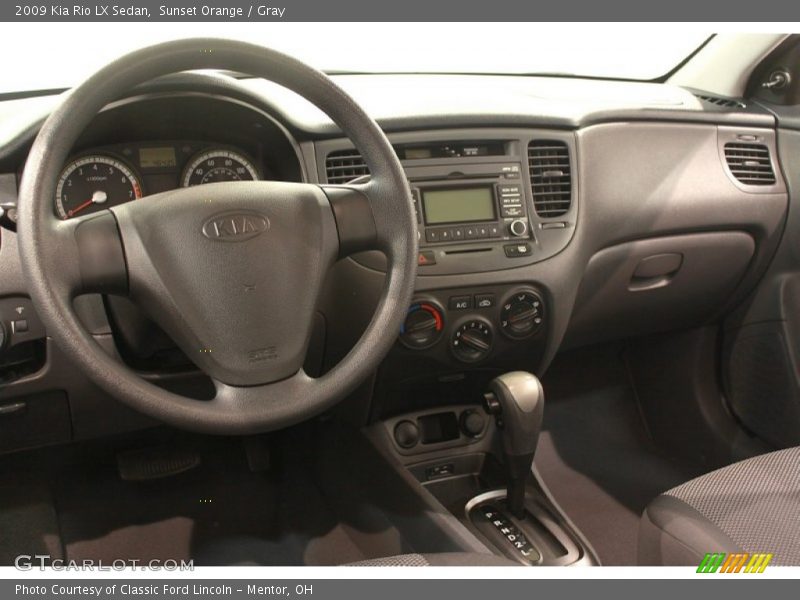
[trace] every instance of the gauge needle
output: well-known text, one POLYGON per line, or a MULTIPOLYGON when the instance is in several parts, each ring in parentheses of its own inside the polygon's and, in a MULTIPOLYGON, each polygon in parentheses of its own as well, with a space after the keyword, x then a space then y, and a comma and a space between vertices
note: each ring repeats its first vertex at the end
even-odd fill
POLYGON ((67 215, 68 218, 73 216, 84 209, 93 204, 104 204, 107 200, 107 195, 105 191, 99 190, 94 192, 92 198, 81 204, 68 212, 67 215))

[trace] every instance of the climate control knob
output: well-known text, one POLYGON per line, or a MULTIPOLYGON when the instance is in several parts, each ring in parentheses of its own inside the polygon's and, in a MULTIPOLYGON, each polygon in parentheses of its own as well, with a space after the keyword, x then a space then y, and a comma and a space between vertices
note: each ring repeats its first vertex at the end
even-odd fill
POLYGON ((437 305, 428 301, 419 301, 411 305, 401 329, 399 340, 402 344, 411 349, 419 350, 431 347, 441 338, 444 328, 443 310, 437 305))
POLYGON ((525 338, 537 332, 544 322, 544 307, 540 296, 531 290, 519 290, 507 299, 501 308, 500 323, 502 331, 508 336, 515 339, 525 338))
POLYGON ((453 354, 460 361, 466 363, 473 363, 481 361, 488 356, 492 349, 494 336, 491 324, 484 319, 476 318, 463 323, 454 332, 450 343, 453 354))
POLYGON ((510 223, 509 228, 510 233, 514 236, 518 237, 522 237, 526 235, 528 231, 528 225, 526 221, 522 219, 516 219, 510 223))

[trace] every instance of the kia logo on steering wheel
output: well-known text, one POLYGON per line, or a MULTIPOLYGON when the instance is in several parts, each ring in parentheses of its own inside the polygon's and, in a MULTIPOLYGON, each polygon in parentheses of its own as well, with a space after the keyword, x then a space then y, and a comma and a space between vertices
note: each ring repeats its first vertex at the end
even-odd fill
POLYGON ((205 221, 202 227, 202 232, 204 236, 214 241, 233 242, 245 241, 254 237, 269 229, 270 223, 266 217, 256 212, 250 211, 237 211, 218 214, 205 221))

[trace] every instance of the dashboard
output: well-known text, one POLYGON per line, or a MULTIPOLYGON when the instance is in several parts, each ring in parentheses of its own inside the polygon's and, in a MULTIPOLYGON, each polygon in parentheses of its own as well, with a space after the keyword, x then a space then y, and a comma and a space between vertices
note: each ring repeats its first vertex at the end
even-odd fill
MULTIPOLYGON (((387 418, 448 397, 460 405, 498 371, 521 369, 542 373, 558 352, 572 347, 695 326, 717 320, 740 301, 764 272, 779 241, 788 206, 774 118, 756 106, 725 108, 698 100, 690 91, 665 85, 612 82, 569 82, 532 78, 429 76, 342 77, 338 81, 382 124, 405 169, 417 210, 420 249, 416 293, 394 348, 360 399, 371 418, 387 418), (386 86, 398 93, 387 100, 386 86), (401 90, 419 91, 412 99, 401 90)), ((64 167, 52 210, 65 219, 184 186, 253 179, 340 184, 370 175, 363 157, 330 121, 303 100, 265 82, 196 74, 154 83, 106 108, 83 134, 64 167)), ((115 404, 77 373, 44 332, 27 297, 14 231, 0 232, 0 399, 26 398, 68 422, 48 431, 32 426, 49 443, 64 436, 81 439, 141 426, 144 419, 115 404)), ((87 329, 104 348, 159 385, 201 398, 208 392, 205 381, 150 319, 124 298, 89 296, 75 300, 87 329)), ((338 261, 325 284, 305 368, 313 376, 331 369, 358 340, 380 298, 385 278, 383 255, 371 251, 338 261)), ((3 114, 19 115, 8 100, 0 110, 0 205, 11 202, 39 121, 3 122, 3 114)), ((55 99, 42 99, 43 115, 55 99)), ((46 418, 33 410, 28 419, 46 418)))

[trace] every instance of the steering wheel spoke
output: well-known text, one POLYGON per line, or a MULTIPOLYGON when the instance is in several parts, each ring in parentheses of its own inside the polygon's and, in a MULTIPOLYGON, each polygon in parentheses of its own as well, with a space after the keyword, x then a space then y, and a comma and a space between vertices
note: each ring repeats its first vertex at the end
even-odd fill
MULTIPOLYGON (((77 250, 80 273, 80 280, 76 291, 83 293, 98 293, 118 295, 128 295, 128 274, 122 242, 114 215, 108 210, 76 220, 73 230, 77 250)), ((64 223, 70 223, 70 219, 64 223)))
POLYGON ((69 297, 91 293, 126 295, 128 287, 128 277, 124 253, 116 221, 108 210, 85 217, 78 217, 62 221, 53 218, 49 225, 47 243, 55 249, 49 256, 54 265, 50 270, 50 284, 60 289, 69 297))
POLYGON ((379 242, 373 209, 370 203, 368 184, 347 186, 343 185, 321 186, 324 192, 328 198, 335 218, 339 242, 339 259, 358 252, 377 249, 379 242))
MULTIPOLYGON (((404 195, 378 178, 370 178, 367 182, 344 185, 326 185, 322 187, 330 202, 335 217, 339 238, 339 258, 370 250, 391 251, 397 232, 396 224, 398 220, 403 219, 406 199, 404 195)), ((408 234, 413 238, 417 231, 413 231, 408 234)))

